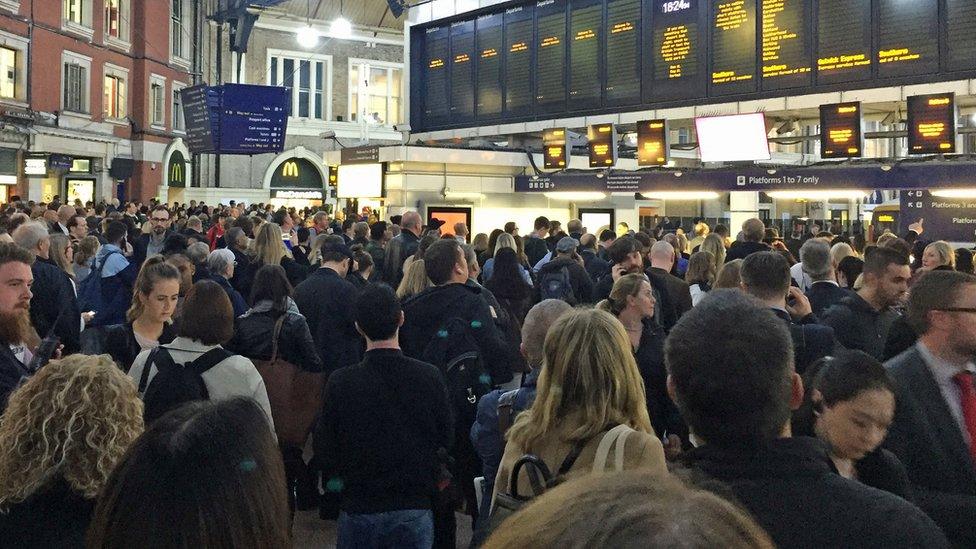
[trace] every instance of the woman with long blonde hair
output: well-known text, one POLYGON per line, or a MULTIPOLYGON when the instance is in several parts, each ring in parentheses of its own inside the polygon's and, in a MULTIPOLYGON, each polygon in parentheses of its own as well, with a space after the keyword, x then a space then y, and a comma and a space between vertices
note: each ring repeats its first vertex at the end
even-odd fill
POLYGON ((48 364, 11 395, 6 411, 0 420, 0 539, 5 544, 21 547, 82 547, 95 503, 113 470, 131 444, 143 431, 142 404, 133 381, 118 369, 109 356, 74 355, 48 364))
MULTIPOLYGON (((307 277, 309 270, 296 262, 293 258, 291 253, 285 245, 281 228, 278 224, 272 222, 262 223, 255 233, 255 238, 252 244, 252 255, 253 259, 246 267, 245 272, 241 273, 237 290, 243 295, 250 295, 252 282, 257 271, 264 265, 281 265, 284 269, 292 286, 296 286, 307 277)), ((319 265, 313 264, 311 269, 316 269, 319 265)))
POLYGON ((420 293, 433 285, 426 273, 425 262, 423 259, 416 259, 407 267, 403 278, 396 291, 397 298, 402 302, 411 297, 420 293))
POLYGON ((712 258, 714 265, 715 272, 718 273, 726 261, 726 248, 722 237, 716 233, 711 233, 705 237, 698 251, 708 252, 712 254, 712 258))
MULTIPOLYGON (((538 456, 555 473, 572 453, 578 454, 565 474, 570 477, 603 470, 607 462, 617 469, 646 469, 657 474, 666 475, 664 451, 660 440, 655 436, 648 413, 643 382, 634 357, 631 341, 621 322, 609 313, 598 309, 582 309, 566 313, 551 327, 545 339, 543 366, 538 381, 536 398, 531 408, 521 413, 508 433, 506 447, 495 482, 495 494, 509 492, 513 464, 526 453, 538 456), (598 446, 607 446, 607 451, 598 455, 598 446)), ((521 494, 531 493, 530 484, 524 470, 516 481, 521 494)))

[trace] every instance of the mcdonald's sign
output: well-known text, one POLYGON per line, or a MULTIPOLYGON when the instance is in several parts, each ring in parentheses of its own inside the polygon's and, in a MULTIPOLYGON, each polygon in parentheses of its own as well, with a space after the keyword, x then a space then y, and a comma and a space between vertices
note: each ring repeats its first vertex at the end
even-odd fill
POLYGON ((299 178, 299 167, 297 162, 293 160, 289 160, 282 164, 282 177, 287 178, 299 178))
POLYGON ((183 156, 179 151, 174 151, 171 156, 167 168, 167 177, 168 185, 174 187, 185 187, 187 179, 187 165, 183 156))

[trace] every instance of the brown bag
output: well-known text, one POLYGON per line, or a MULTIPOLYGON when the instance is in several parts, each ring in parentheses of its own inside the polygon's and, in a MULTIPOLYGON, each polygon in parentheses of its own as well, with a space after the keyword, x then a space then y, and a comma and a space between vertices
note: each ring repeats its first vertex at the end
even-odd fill
POLYGON ((307 372, 295 365, 279 358, 279 338, 285 316, 283 314, 275 324, 272 343, 272 355, 270 360, 252 360, 264 381, 271 407, 274 425, 280 443, 300 447, 304 445, 312 429, 315 420, 322 406, 324 382, 327 376, 323 373, 307 372))

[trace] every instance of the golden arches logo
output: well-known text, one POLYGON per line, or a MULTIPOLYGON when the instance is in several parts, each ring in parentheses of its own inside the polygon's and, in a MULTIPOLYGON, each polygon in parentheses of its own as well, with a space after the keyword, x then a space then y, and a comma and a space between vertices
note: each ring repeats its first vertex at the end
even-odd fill
POLYGON ((170 181, 175 182, 184 182, 183 166, 179 163, 173 163, 170 167, 170 181))
POLYGON ((299 175, 299 168, 297 162, 293 161, 288 161, 283 165, 282 172, 282 176, 285 177, 297 178, 299 175))

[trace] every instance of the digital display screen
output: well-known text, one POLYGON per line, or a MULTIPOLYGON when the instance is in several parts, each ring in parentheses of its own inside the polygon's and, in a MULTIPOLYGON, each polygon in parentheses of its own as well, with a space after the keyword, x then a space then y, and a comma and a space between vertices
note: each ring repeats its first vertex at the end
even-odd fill
POLYGON ((908 97, 908 145, 910 154, 950 154, 956 151, 956 120, 957 116, 954 93, 925 95, 914 96, 908 97))
POLYGON ((373 164, 343 164, 338 166, 337 198, 382 198, 384 194, 384 176, 383 163, 373 164))
POLYGON ((690 96, 700 96, 705 94, 704 42, 700 33, 703 7, 699 5, 699 0, 655 0, 650 3, 652 11, 650 18, 652 26, 651 51, 645 58, 651 59, 652 65, 648 71, 650 78, 650 84, 645 91, 645 101, 650 101, 655 98, 666 99, 678 99, 690 96))
POLYGON ((765 123, 765 115, 760 113, 695 118, 695 122, 701 162, 724 162, 770 160, 770 154, 765 123))
POLYGON ((711 56, 711 88, 715 94, 726 94, 751 92, 756 90, 756 7, 755 0, 711 0, 712 5, 711 18, 712 47, 711 56))
POLYGON ((505 36, 504 57, 504 105, 506 114, 524 114, 530 110, 533 102, 531 77, 532 73, 533 18, 531 6, 519 6, 507 10, 504 15, 505 36))
POLYGON ((543 137, 543 147, 544 169, 562 169, 567 167, 568 153, 568 148, 566 138, 566 130, 563 128, 545 130, 543 137))
POLYGON ((606 103, 610 105, 625 105, 639 102, 641 89, 640 85, 641 69, 640 55, 641 21, 640 0, 607 0, 607 19, 604 32, 606 39, 606 82, 605 87, 606 103))
POLYGON ((817 7, 818 34, 816 52, 817 82, 823 84, 844 82, 869 79, 871 75, 872 62, 872 33, 871 0, 818 0, 817 7))
POLYGON ((879 77, 908 76, 928 73, 937 71, 939 67, 939 39, 938 0, 890 0, 878 2, 878 49, 877 56, 879 77))
POLYGON ((964 70, 976 67, 976 3, 971 0, 945 0, 946 49, 943 63, 945 70, 964 70))
POLYGON ((761 0, 761 53, 763 84, 763 90, 811 85, 812 80, 812 67, 810 0, 761 0))
POLYGON ((450 49, 448 28, 432 28, 426 30, 426 55, 424 56, 426 72, 425 116, 427 120, 444 122, 449 117, 450 111, 450 104, 448 94, 448 68, 450 49))
POLYGON ((863 154, 863 139, 861 106, 860 102, 820 105, 820 125, 821 157, 829 159, 836 158, 860 158, 863 154))
POLYGON ((570 50, 569 73, 570 83, 569 92, 570 110, 599 106, 601 94, 600 71, 600 45, 603 24, 602 20, 603 4, 602 0, 572 0, 570 7, 570 50))
POLYGON ((501 64, 503 46, 502 25, 502 14, 494 14, 480 17, 477 21, 476 38, 477 67, 476 96, 476 112, 479 117, 487 117, 499 115, 502 109, 501 64))
POLYGON ((536 79, 536 106, 546 111, 556 110, 564 106, 566 94, 565 72, 566 66, 566 12, 564 0, 544 0, 536 3, 537 25, 537 47, 535 71, 536 79))
POLYGON ((637 160, 639 166, 662 166, 667 164, 669 152, 668 127, 666 119, 643 121, 637 123, 637 160))
POLYGON ((617 136, 614 124, 600 124, 588 126, 588 138, 589 166, 592 168, 602 168, 611 167, 615 164, 617 157, 617 136))
POLYGON ((474 20, 460 23, 454 23, 451 28, 451 117, 460 120, 470 120, 474 115, 474 20))

